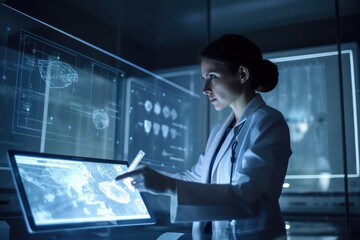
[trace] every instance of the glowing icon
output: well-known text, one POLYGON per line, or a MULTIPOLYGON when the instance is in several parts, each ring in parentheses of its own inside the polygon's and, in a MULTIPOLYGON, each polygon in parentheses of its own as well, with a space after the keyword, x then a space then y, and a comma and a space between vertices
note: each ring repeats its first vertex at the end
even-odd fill
POLYGON ((154 106, 154 112, 157 116, 158 115, 161 113, 161 106, 157 101, 154 106))
POLYGON ((162 112, 165 118, 169 118, 170 116, 170 110, 168 106, 164 106, 162 110, 162 112))
POLYGON ((176 129, 171 128, 170 130, 170 134, 173 140, 174 138, 175 140, 177 133, 176 129))
POLYGON ((156 136, 159 135, 160 129, 160 124, 159 124, 155 122, 154 121, 153 127, 154 133, 156 136))
POLYGON ((48 84, 50 88, 63 88, 67 87, 73 83, 74 82, 78 82, 78 73, 68 64, 64 62, 59 61, 45 60, 39 60, 38 62, 38 66, 41 78, 48 84))
POLYGON ((145 110, 149 113, 152 109, 153 105, 152 104, 149 100, 146 100, 144 104, 145 110))
POLYGON ((94 124, 97 130, 98 129, 104 129, 108 127, 109 127, 109 123, 110 121, 108 115, 101 109, 102 110, 96 109, 98 110, 93 110, 92 115, 92 119, 94 124))
POLYGON ((162 134, 164 138, 167 138, 169 131, 169 126, 165 125, 162 125, 161 128, 162 134))
POLYGON ((144 120, 144 129, 147 134, 149 134, 151 130, 152 125, 151 121, 147 120, 144 120))
POLYGON ((172 109, 170 114, 173 120, 175 120, 177 117, 177 113, 175 109, 172 109))

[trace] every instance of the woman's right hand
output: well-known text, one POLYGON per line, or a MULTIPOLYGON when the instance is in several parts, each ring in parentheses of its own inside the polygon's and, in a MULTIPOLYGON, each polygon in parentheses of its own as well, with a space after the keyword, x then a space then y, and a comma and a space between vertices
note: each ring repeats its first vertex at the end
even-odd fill
POLYGON ((139 191, 144 192, 148 192, 154 194, 173 196, 175 193, 176 180, 174 179, 159 173, 156 171, 146 166, 144 166, 134 170, 120 175, 115 178, 116 181, 122 180, 128 178, 132 178, 131 184, 139 191))

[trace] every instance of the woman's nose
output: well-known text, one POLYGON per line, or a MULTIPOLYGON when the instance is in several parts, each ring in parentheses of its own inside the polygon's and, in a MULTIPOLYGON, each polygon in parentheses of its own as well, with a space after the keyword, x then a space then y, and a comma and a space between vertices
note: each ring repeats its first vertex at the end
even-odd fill
POLYGON ((206 81, 204 85, 203 92, 204 95, 207 95, 211 93, 212 91, 211 87, 209 86, 210 84, 206 81))

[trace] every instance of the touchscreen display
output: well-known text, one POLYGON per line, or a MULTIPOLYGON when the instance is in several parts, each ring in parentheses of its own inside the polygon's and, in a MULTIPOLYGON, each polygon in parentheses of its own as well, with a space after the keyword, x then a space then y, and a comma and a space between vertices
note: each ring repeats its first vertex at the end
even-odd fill
POLYGON ((115 177, 123 172, 127 170, 127 165, 114 161, 103 162, 99 161, 80 161, 50 157, 31 156, 16 154, 13 157, 16 163, 17 181, 19 189, 21 200, 24 204, 25 212, 29 215, 35 226, 42 226, 62 224, 66 224, 108 222, 112 222, 117 225, 126 224, 135 224, 139 221, 144 220, 144 222, 152 219, 140 194, 131 184, 131 178, 115 182, 115 177))

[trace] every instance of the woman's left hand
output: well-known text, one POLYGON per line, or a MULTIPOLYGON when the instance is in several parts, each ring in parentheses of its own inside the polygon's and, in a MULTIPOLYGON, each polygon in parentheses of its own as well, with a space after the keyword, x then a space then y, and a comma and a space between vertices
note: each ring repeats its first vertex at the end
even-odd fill
POLYGON ((144 166, 118 176, 114 179, 117 181, 122 180, 128 178, 132 178, 131 184, 135 187, 140 191, 144 192, 148 192, 154 194, 160 194, 172 196, 175 194, 175 179, 171 178, 160 173, 146 166, 144 166))

